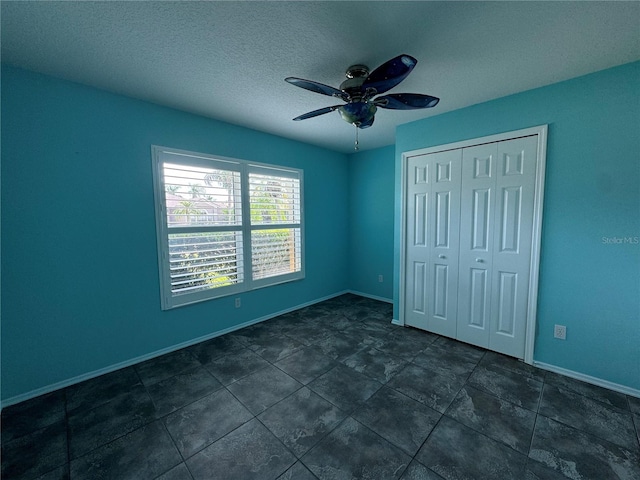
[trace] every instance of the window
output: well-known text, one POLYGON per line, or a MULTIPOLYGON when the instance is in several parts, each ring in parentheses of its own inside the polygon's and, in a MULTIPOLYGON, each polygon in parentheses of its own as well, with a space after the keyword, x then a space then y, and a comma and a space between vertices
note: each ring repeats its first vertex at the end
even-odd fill
POLYGON ((302 174, 300 170, 217 157, 154 146, 152 150, 156 211, 156 219, 162 307, 166 309, 262 287, 304 278, 302 174))

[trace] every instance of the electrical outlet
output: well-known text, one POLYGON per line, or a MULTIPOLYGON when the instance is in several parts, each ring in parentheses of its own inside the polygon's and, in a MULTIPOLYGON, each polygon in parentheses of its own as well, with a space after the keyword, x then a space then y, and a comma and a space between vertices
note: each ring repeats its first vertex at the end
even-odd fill
POLYGON ((562 325, 557 325, 557 323, 554 327, 554 338, 565 340, 566 338, 566 326, 562 325))
POLYGON ((240 308, 241 306, 241 299, 242 298, 238 297, 236 298, 235 299, 235 308, 240 308))
POLYGON ((381 283, 383 282, 383 275, 378 275, 378 282, 381 283))

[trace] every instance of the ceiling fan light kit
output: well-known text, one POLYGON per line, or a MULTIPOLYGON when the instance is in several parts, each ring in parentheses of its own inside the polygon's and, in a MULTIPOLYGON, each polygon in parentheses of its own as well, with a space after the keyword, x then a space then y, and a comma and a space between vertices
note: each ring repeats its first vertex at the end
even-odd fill
POLYGON ((404 93, 377 96, 393 88, 405 79, 417 63, 416 59, 406 54, 402 54, 386 62, 370 73, 367 66, 359 64, 350 66, 346 72, 347 79, 341 83, 339 89, 313 81, 294 77, 286 77, 285 81, 301 88, 317 93, 342 99, 346 104, 326 107, 303 114, 292 120, 298 121, 314 117, 338 110, 342 119, 356 127, 356 150, 358 149, 357 130, 367 128, 373 124, 377 108, 401 110, 411 110, 435 107, 440 98, 422 94, 404 93))

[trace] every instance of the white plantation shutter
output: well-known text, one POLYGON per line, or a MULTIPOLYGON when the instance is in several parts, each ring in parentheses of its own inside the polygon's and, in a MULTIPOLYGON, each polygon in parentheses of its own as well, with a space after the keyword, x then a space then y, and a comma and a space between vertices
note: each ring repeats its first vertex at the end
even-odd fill
POLYGON ((251 218, 251 225, 296 224, 300 224, 300 181, 298 177, 283 176, 284 172, 270 171, 253 167, 249 173, 249 183, 251 218))
POLYGON ((252 269, 253 279, 257 280, 271 277, 299 272, 301 269, 301 241, 299 228, 286 228, 275 230, 252 230, 252 269))
POLYGON ((162 308, 166 309, 283 282, 304 278, 302 204, 302 171, 272 166, 252 164, 239 160, 212 157, 205 155, 153 146, 152 150, 154 162, 154 180, 162 308))
POLYGON ((171 283, 171 294, 175 295, 231 285, 242 282, 243 272, 242 232, 199 232, 186 234, 169 234, 169 267, 171 283))
POLYGON ((211 226, 242 225, 241 196, 241 179, 240 172, 221 168, 208 168, 182 164, 165 162, 163 166, 163 173, 165 189, 164 193, 168 227, 171 228, 187 226, 211 226))
POLYGON ((301 198, 300 179, 298 175, 292 176, 291 172, 252 167, 248 176, 250 206, 251 234, 252 276, 255 281, 282 275, 294 275, 301 270, 302 247, 301 242, 301 198))

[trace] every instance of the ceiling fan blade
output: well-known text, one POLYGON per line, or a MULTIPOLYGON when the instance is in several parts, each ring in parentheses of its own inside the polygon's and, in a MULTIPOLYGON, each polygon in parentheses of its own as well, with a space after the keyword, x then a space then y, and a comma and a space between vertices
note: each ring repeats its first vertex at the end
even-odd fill
POLYGON ((440 99, 429 95, 404 93, 385 95, 374 99, 374 104, 380 108, 406 110, 427 108, 431 108, 438 104, 440 99))
POLYGON ((362 91, 365 92, 369 89, 374 89, 377 94, 384 93, 402 82, 413 69, 417 63, 416 59, 408 55, 402 54, 386 62, 374 70, 366 79, 362 85, 362 91))
POLYGON ((333 87, 316 82, 308 80, 298 78, 294 77, 288 77, 284 80, 291 84, 305 89, 316 93, 323 94, 328 96, 332 96, 344 99, 346 94, 342 91, 333 87))
POLYGON ((294 121, 298 121, 314 117, 328 113, 334 111, 340 107, 342 106, 340 105, 336 105, 334 106, 326 107, 321 109, 315 110, 301 115, 293 119, 294 121))

